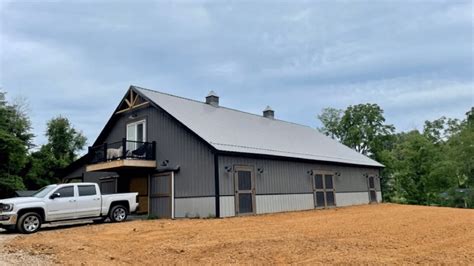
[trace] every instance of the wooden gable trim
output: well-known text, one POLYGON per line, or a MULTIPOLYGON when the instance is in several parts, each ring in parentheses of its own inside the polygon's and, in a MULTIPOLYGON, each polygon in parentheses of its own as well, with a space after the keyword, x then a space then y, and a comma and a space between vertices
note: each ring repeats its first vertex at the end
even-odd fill
POLYGON ((148 101, 141 96, 131 88, 130 88, 128 92, 122 101, 119 105, 118 110, 114 114, 118 114, 126 112, 142 107, 149 105, 149 101, 148 101))

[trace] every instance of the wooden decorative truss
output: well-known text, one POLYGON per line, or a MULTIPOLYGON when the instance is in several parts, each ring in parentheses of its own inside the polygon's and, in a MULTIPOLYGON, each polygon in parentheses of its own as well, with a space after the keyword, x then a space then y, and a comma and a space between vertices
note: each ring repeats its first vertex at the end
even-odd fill
POLYGON ((146 106, 150 103, 144 99, 131 89, 130 89, 120 105, 117 112, 115 113, 118 114, 123 113, 131 110, 146 106))

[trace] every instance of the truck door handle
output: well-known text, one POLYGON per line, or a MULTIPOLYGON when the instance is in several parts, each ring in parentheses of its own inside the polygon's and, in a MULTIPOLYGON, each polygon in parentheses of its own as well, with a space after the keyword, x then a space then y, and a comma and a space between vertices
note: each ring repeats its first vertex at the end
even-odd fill
POLYGON ((72 202, 70 203, 75 202, 76 202, 76 200, 69 200, 69 202, 72 202))

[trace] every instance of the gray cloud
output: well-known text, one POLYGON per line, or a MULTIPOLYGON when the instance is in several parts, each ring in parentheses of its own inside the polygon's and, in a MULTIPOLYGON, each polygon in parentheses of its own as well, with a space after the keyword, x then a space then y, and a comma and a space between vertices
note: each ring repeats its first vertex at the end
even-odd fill
POLYGON ((350 104, 376 102, 385 109, 388 121, 401 130, 420 128, 424 120, 446 115, 461 118, 473 104, 473 62, 472 1, 350 1, 318 1, 259 2, 241 1, 224 3, 215 1, 191 2, 165 2, 59 1, 55 2, 3 1, 0 6, 0 84, 12 97, 23 95, 28 97, 38 143, 44 142, 43 132, 46 120, 58 114, 65 115, 93 141, 130 84, 138 85, 200 100, 212 89, 219 92, 223 105, 258 113, 268 104, 272 105, 280 118, 314 126, 318 125, 315 115, 324 107, 331 106, 343 108, 350 104))

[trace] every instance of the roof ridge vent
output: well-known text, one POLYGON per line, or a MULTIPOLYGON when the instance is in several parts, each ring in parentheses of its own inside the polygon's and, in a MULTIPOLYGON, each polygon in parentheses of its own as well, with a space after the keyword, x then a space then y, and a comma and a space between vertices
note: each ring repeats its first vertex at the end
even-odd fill
POLYGON ((274 111, 271 107, 267 105, 268 106, 264 109, 263 114, 263 116, 267 118, 274 119, 274 111))
POLYGON ((212 96, 218 97, 218 95, 212 90, 208 93, 207 97, 212 96))
POLYGON ((213 105, 211 106, 218 107, 219 105, 219 97, 212 89, 206 97, 206 104, 213 105))

